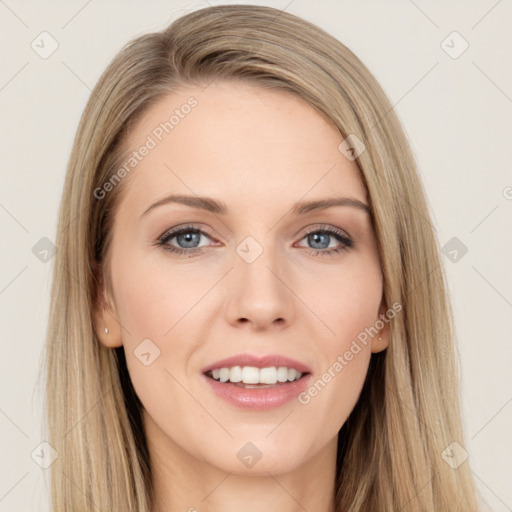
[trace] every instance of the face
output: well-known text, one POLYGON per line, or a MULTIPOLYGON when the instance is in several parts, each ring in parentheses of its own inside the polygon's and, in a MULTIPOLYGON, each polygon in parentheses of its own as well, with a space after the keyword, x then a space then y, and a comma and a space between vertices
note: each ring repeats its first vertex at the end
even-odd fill
MULTIPOLYGON (((149 440, 164 454, 188 458, 230 472, 259 474, 288 472, 306 463, 328 447, 335 449, 337 434, 356 403, 364 382, 371 354, 387 347, 387 331, 361 342, 361 333, 375 324, 382 312, 382 277, 375 236, 367 210, 368 198, 356 164, 337 149, 343 139, 334 127, 303 100, 283 91, 269 91, 246 84, 224 81, 202 88, 183 88, 155 104, 145 114, 127 140, 132 152, 146 153, 124 178, 126 188, 115 214, 113 238, 108 257, 112 285, 111 308, 96 311, 98 334, 106 347, 123 346, 132 383, 144 407, 143 414, 149 440), (251 388, 229 382, 215 382, 202 372, 207 368, 242 366, 276 368, 255 374, 262 379, 293 378, 293 372, 276 369, 302 366, 302 375, 298 381, 251 388), (305 208, 306 203, 333 198, 354 200, 326 208, 305 208), (226 364, 215 363, 234 356, 254 356, 256 360, 242 359, 226 364), (167 134, 162 125, 176 109, 177 113, 167 134), (262 456, 252 468, 246 455, 262 456), (165 201, 170 196, 187 196, 189 200, 165 201), (278 356, 294 360, 260 359, 264 356, 278 356), (110 334, 103 334, 103 326, 109 326, 110 334)), ((219 372, 237 381, 237 370, 219 372)), ((254 370, 245 370, 245 380, 251 380, 254 370)))

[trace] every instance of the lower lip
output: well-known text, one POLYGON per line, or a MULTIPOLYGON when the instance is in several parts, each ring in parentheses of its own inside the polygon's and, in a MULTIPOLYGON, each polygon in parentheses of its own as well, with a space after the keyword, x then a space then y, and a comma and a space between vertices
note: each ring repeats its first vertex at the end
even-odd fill
POLYGON ((266 410, 278 407, 293 400, 302 392, 306 389, 312 375, 308 374, 296 381, 276 385, 276 387, 256 388, 246 388, 240 387, 232 383, 222 383, 202 374, 207 383, 218 396, 231 404, 241 408, 255 410, 266 410))

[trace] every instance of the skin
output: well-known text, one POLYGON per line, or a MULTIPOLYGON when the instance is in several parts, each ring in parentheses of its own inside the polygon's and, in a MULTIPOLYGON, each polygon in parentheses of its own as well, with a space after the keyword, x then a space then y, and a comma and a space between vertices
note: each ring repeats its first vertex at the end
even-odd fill
MULTIPOLYGON (((313 383, 343 354, 361 331, 374 324, 385 310, 382 301, 382 275, 374 232, 368 212, 346 205, 296 216, 289 213, 296 202, 338 196, 348 197, 369 203, 357 166, 337 149, 343 138, 327 120, 300 98, 283 91, 269 91, 244 83, 221 81, 206 87, 182 87, 148 109, 129 136, 128 146, 136 151, 156 127, 193 95, 199 103, 125 178, 126 189, 115 215, 113 239, 107 260, 111 273, 112 296, 104 289, 106 299, 94 314, 101 343, 111 348, 123 345, 132 382, 141 401, 154 478, 155 510, 212 511, 268 511, 293 512, 300 509, 333 512, 337 435, 359 397, 372 353, 387 348, 388 326, 376 336, 305 406, 296 400, 267 411, 245 411, 218 398, 201 379, 201 369, 208 364, 239 353, 263 354, 276 353, 295 358, 313 368, 313 383), (190 257, 171 253, 154 244, 165 232, 188 223, 210 232, 195 241, 201 252, 190 257), (171 202, 141 215, 152 204, 171 193, 212 197, 225 203, 229 213, 222 215, 171 202), (355 245, 331 256, 316 253, 344 245, 331 234, 317 245, 306 233, 339 228, 355 245), (264 251, 253 263, 247 263, 235 250, 248 235, 254 238, 264 251), (151 339, 161 355, 146 367, 133 353, 143 339, 151 339), (249 441, 263 454, 252 468, 242 464, 236 453, 249 441)), ((173 237, 166 244, 179 248, 194 247, 182 237, 173 237)))

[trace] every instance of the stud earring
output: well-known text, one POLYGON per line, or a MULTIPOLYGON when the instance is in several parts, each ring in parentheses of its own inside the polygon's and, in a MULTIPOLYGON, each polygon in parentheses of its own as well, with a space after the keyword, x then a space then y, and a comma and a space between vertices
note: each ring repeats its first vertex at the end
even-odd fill
POLYGON ((382 341, 382 337, 379 336, 378 340, 381 341, 382 341))
POLYGON ((108 328, 106 326, 104 329, 105 334, 108 334, 109 332, 108 328))

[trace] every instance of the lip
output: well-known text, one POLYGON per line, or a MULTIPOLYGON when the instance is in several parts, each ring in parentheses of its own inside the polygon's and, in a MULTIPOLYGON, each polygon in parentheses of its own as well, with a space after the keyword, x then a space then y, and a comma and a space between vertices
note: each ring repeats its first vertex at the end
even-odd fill
POLYGON ((263 356, 258 356, 250 354, 241 354, 220 360, 209 365, 201 370, 203 374, 211 370, 225 367, 242 366, 250 366, 259 368, 272 367, 284 367, 293 368, 303 373, 307 373, 311 374, 312 370, 306 365, 298 361, 288 357, 276 354, 271 354, 263 356))
POLYGON ((261 388, 244 388, 228 382, 222 383, 211 378, 204 374, 200 375, 216 395, 230 404, 242 409, 251 410, 267 410, 279 407, 293 400, 309 386, 313 375, 310 373, 302 376, 299 380, 287 383, 277 384, 273 387, 261 388))
POLYGON ((254 410, 266 410, 278 407, 294 399, 307 388, 312 378, 312 371, 310 367, 292 358, 276 354, 270 354, 262 356, 258 356, 246 353, 237 355, 217 361, 202 369, 202 377, 215 394, 232 405, 240 408, 254 410), (211 378, 206 375, 208 371, 225 367, 229 368, 235 366, 250 366, 259 368, 284 366, 300 371, 303 375, 299 380, 285 383, 278 383, 272 387, 258 388, 243 388, 229 382, 222 383, 211 378))

